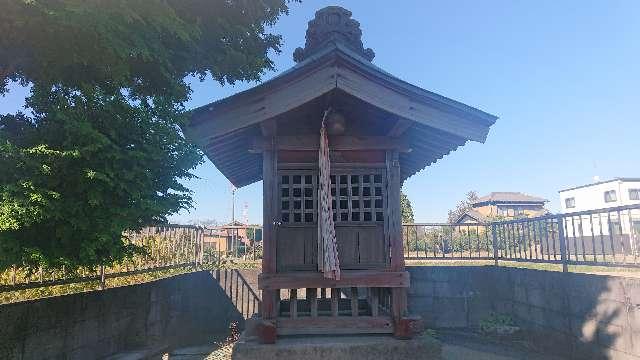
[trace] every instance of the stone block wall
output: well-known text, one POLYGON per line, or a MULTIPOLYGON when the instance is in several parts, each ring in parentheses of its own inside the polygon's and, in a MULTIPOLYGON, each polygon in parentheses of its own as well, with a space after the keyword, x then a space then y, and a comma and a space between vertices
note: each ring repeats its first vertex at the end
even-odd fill
POLYGON ((510 315, 526 334, 542 351, 559 355, 571 359, 640 359, 640 279, 626 277, 557 272, 489 266, 444 267, 408 267, 411 274, 411 287, 409 291, 409 310, 424 317, 427 327, 438 328, 465 327, 477 327, 482 320, 489 318, 491 313, 510 315))
POLYGON ((231 321, 242 321, 240 315, 221 289, 211 273, 202 271, 178 276, 142 284, 3 305, 0 305, 0 359, 92 359, 104 357, 128 349, 150 348, 159 350, 176 342, 196 341, 197 336, 205 336, 226 331, 231 321))
MULTIPOLYGON (((571 359, 640 359, 640 279, 624 277, 555 272, 488 266, 408 266, 411 277, 408 300, 410 313, 422 315, 428 328, 474 328, 493 313, 506 314, 512 317, 525 333, 541 350, 571 359)), ((73 359, 98 358, 129 349, 170 346, 173 340, 183 343, 196 340, 199 335, 206 337, 226 330, 232 321, 242 322, 240 314, 219 285, 214 275, 208 272, 196 272, 144 284, 5 305, 0 305, 0 359, 73 359)), ((241 274, 257 294, 257 270, 242 270, 241 274)))
POLYGON ((464 328, 478 325, 479 321, 490 313, 492 297, 489 288, 491 279, 487 278, 483 267, 473 267, 474 271, 467 267, 407 267, 411 275, 411 286, 408 291, 409 312, 421 315, 428 327, 437 328, 464 328))

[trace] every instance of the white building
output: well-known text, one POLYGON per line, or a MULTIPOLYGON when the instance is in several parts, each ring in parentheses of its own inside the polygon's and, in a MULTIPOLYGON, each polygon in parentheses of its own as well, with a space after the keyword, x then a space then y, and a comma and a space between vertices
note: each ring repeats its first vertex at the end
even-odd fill
POLYGON ((640 209, 619 208, 631 205, 640 205, 640 178, 613 178, 615 179, 570 188, 559 191, 562 213, 566 214, 564 222, 566 236, 575 240, 577 249, 586 248, 587 252, 602 248, 603 252, 609 249, 616 252, 633 253, 637 251, 640 240, 640 209))
POLYGON ((584 185, 562 190, 559 191, 562 213, 568 213, 582 211, 603 209, 629 205, 640 204, 640 178, 615 178, 611 180, 597 182, 590 184, 584 185))

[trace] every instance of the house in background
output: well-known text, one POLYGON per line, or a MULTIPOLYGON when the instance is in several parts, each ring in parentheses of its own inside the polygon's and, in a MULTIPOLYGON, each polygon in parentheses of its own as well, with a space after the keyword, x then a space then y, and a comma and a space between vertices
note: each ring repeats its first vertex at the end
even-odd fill
POLYGON ((253 246, 253 244, 262 240, 262 227, 259 225, 249 225, 237 221, 235 222, 220 226, 205 228, 204 242, 205 248, 210 248, 217 252, 224 252, 233 251, 240 247, 253 246))
POLYGON ((534 217, 543 215, 549 212, 544 207, 548 200, 538 197, 532 196, 519 192, 493 192, 480 198, 472 204, 472 208, 457 219, 456 223, 466 223, 485 222, 497 217, 508 219, 523 217, 534 217))
POLYGON ((231 247, 230 240, 227 236, 226 232, 216 227, 206 227, 204 231, 203 243, 205 250, 210 249, 216 252, 225 252, 230 251, 231 247))
POLYGON ((468 223, 482 223, 489 222, 489 218, 486 217, 476 210, 472 209, 470 209, 457 219, 455 223, 459 224, 468 223))
POLYGON ((582 244, 586 253, 599 252, 637 254, 640 237, 640 210, 626 207, 627 206, 640 204, 640 178, 616 178, 606 181, 596 181, 590 184, 573 187, 559 191, 561 212, 570 215, 565 217, 565 233, 568 239, 575 239, 576 244, 582 244))
POLYGON ((559 191, 562 212, 567 213, 610 208, 628 205, 640 204, 640 178, 615 178, 607 181, 600 181, 585 185, 570 188, 559 191))

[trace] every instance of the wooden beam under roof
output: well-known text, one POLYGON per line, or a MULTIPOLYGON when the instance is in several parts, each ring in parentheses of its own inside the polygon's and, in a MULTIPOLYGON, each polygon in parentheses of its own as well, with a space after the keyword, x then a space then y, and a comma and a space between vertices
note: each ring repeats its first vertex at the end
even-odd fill
POLYGON ((356 286, 371 287, 400 287, 405 288, 410 286, 410 277, 408 272, 404 271, 353 270, 342 270, 340 280, 325 278, 321 272, 297 272, 275 273, 263 273, 259 275, 259 288, 262 290, 285 289, 293 289, 309 287, 314 288, 344 288, 356 286))
POLYGON ((274 119, 270 119, 260 123, 260 124, 262 135, 266 137, 271 137, 276 135, 277 133, 277 123, 274 119))
MULTIPOLYGON (((410 152, 411 150, 404 141, 396 138, 392 138, 384 136, 329 136, 330 149, 334 151, 374 150, 381 150, 394 149, 403 152, 410 152)), ((277 150, 302 151, 314 151, 319 149, 319 136, 313 135, 298 135, 296 136, 281 136, 277 137, 277 150)), ((264 151, 269 145, 267 138, 257 137, 253 141, 253 145, 249 151, 257 153, 264 151)))
POLYGON ((401 135, 412 125, 412 121, 405 119, 401 118, 398 118, 396 122, 389 132, 388 135, 392 137, 397 137, 401 135))

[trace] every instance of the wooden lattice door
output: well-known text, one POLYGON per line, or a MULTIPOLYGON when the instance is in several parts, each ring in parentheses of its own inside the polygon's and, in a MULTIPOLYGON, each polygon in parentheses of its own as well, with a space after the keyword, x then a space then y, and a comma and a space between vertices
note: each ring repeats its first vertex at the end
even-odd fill
MULTIPOLYGON (((332 169, 331 182, 331 191, 337 242, 341 269, 360 269, 383 268, 388 265, 388 245, 385 240, 384 229, 386 189, 384 169, 332 169)), ((314 170, 279 170, 278 175, 277 190, 280 196, 279 206, 279 224, 276 235, 277 247, 277 271, 317 270, 318 171, 314 170)))
POLYGON ((307 270, 317 270, 317 199, 318 179, 317 172, 313 170, 281 170, 278 174, 278 189, 280 196, 279 212, 280 216, 280 223, 277 229, 277 263, 278 271, 307 270))

